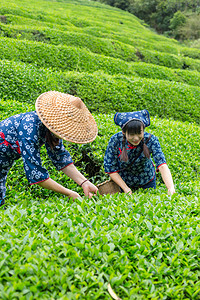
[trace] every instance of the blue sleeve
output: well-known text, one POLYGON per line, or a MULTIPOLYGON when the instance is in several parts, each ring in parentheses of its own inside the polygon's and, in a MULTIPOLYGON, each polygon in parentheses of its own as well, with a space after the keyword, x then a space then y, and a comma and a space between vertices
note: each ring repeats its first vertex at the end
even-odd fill
POLYGON ((30 184, 33 184, 44 181, 49 178, 49 174, 47 170, 42 166, 42 164, 40 156, 40 147, 33 141, 27 138, 22 138, 21 141, 20 145, 21 153, 24 165, 24 169, 26 174, 26 176, 30 184))
POLYGON ((56 168, 58 170, 60 170, 73 163, 73 161, 70 155, 70 154, 65 148, 61 139, 59 141, 59 145, 54 147, 55 148, 51 149, 48 143, 45 143, 45 144, 47 151, 49 157, 56 168))
POLYGON ((166 160, 163 152, 162 151, 158 138, 156 136, 152 135, 150 140, 147 144, 148 147, 150 151, 151 152, 156 165, 156 169, 158 170, 159 166, 163 164, 166 164, 166 160))
POLYGON ((24 169, 26 174, 26 176, 30 184, 33 184, 44 181, 49 178, 49 176, 48 172, 42 165, 41 159, 40 156, 40 147, 39 143, 38 134, 39 125, 35 120, 34 116, 31 114, 26 114, 25 118, 21 121, 19 128, 19 143, 21 151, 21 153, 24 165, 24 169))
POLYGON ((119 170, 119 164, 118 160, 119 150, 118 140, 116 136, 117 135, 113 135, 110 139, 110 140, 107 147, 104 158, 104 169, 106 173, 111 173, 118 172, 119 170))

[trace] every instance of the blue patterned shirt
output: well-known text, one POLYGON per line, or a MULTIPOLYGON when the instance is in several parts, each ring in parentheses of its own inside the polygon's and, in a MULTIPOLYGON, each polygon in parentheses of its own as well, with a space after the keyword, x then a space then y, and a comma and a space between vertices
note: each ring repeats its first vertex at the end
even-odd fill
POLYGON ((65 148, 61 140, 59 140, 59 145, 51 149, 45 138, 47 130, 46 126, 41 121, 35 111, 32 112, 24 113, 13 116, 0 122, 0 178, 6 175, 8 170, 14 161, 22 157, 26 176, 30 184, 41 182, 49 178, 48 172, 42 165, 40 154, 40 149, 43 144, 45 144, 49 158, 59 171, 73 162, 69 152, 65 148))
MULTIPOLYGON (((141 186, 146 184, 154 178, 155 174, 155 168, 152 160, 145 157, 143 151, 130 168, 123 170, 122 169, 130 165, 133 160, 135 159, 142 149, 142 142, 137 146, 132 146, 127 140, 125 146, 127 150, 128 158, 128 162, 120 161, 120 157, 122 149, 122 144, 123 136, 122 132, 118 132, 110 138, 109 144, 108 144, 104 159, 104 166, 105 172, 109 174, 111 173, 118 172, 122 178, 126 183, 130 187, 136 187, 141 186)), ((151 137, 147 144, 151 154, 155 162, 158 171, 159 165, 166 164, 166 160, 157 137, 151 134, 151 137)), ((144 140, 147 141, 150 133, 144 132, 144 140)))

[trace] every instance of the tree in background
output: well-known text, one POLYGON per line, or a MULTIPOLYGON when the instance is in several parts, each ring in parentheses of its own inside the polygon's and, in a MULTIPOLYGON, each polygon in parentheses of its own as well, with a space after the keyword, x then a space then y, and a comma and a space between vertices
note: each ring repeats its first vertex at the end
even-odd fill
POLYGON ((200 39, 200 15, 194 14, 187 18, 185 24, 182 26, 178 27, 178 33, 181 40, 193 40, 200 39))
POLYGON ((184 26, 187 20, 186 16, 180 11, 177 11, 174 15, 172 19, 170 19, 170 24, 169 28, 171 29, 172 33, 172 34, 176 39, 180 39, 181 37, 181 35, 180 28, 184 26))
POLYGON ((199 32, 192 34, 192 30, 199 30, 199 25, 198 17, 200 20, 200 0, 136 0, 96 0, 124 10, 126 10, 135 15, 139 18, 143 20, 153 28, 155 28, 157 32, 163 34, 165 33, 169 35, 178 39, 185 37, 190 39, 190 37, 199 36, 199 32), (188 20, 187 12, 191 12, 193 15, 188 20), (186 28, 187 24, 189 27, 187 32, 186 28))

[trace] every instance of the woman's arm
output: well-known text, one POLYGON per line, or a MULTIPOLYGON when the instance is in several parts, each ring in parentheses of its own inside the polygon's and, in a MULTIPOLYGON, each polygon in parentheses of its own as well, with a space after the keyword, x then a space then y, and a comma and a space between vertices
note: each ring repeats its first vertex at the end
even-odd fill
POLYGON ((164 164, 162 165, 158 168, 161 174, 163 180, 168 190, 168 194, 172 195, 176 192, 175 191, 174 185, 171 173, 167 165, 168 164, 164 164))
POLYGON ((93 195, 93 194, 97 194, 98 189, 97 188, 97 187, 84 177, 85 176, 81 174, 74 165, 75 164, 71 164, 69 165, 63 169, 62 170, 64 173, 65 174, 77 183, 77 184, 82 186, 85 196, 89 196, 90 199, 93 195))
POLYGON ((109 175, 113 181, 119 185, 123 190, 126 193, 132 194, 132 191, 127 185, 121 177, 117 172, 113 173, 110 173, 109 175))
POLYGON ((69 197, 75 199, 79 197, 81 198, 81 196, 77 193, 73 191, 66 188, 59 184, 55 181, 50 178, 48 178, 48 179, 42 182, 38 183, 37 184, 43 188, 45 188, 53 191, 56 192, 60 193, 69 197))

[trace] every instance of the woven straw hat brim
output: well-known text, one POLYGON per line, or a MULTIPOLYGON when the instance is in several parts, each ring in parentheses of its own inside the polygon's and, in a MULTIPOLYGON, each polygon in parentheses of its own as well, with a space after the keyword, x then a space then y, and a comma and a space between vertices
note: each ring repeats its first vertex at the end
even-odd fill
POLYGON ((40 95, 36 101, 35 108, 36 106, 36 111, 40 119, 47 128, 53 133, 63 139, 71 142, 83 144, 88 143, 94 141, 98 133, 97 125, 92 115, 87 108, 80 98, 67 94, 54 91, 50 91, 40 95))

